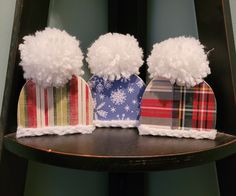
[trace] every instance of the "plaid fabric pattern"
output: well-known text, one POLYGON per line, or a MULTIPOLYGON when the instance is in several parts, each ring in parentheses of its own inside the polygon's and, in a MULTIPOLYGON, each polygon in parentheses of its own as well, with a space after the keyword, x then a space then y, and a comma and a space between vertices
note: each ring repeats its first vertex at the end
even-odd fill
POLYGON ((216 103, 214 94, 212 90, 206 82, 203 82, 196 86, 191 88, 182 87, 175 85, 171 85, 170 81, 158 79, 154 79, 147 88, 142 99, 141 104, 140 124, 143 124, 160 127, 168 127, 172 129, 188 130, 190 129, 205 130, 209 130, 214 129, 216 121, 216 103))

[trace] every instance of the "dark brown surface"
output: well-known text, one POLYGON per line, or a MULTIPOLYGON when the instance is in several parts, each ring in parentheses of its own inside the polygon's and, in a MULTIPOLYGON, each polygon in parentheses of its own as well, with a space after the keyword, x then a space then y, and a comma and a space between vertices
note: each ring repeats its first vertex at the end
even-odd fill
POLYGON ((79 134, 62 136, 48 136, 32 137, 16 139, 14 134, 5 135, 4 142, 6 149, 24 158, 54 165, 88 170, 121 171, 141 171, 160 170, 180 168, 194 166, 223 158, 236 152, 236 137, 230 135, 219 133, 215 141, 209 140, 181 139, 164 137, 142 136, 138 136, 137 129, 107 128, 96 129, 92 135, 83 135, 79 134))
MULTIPOLYGON (((235 94, 236 86, 236 56, 232 25, 229 0, 195 0, 195 4, 198 28, 199 37, 201 41, 206 47, 208 50, 214 48, 209 57, 212 73, 208 78, 208 81, 213 88, 217 101, 217 128, 223 130, 227 130, 227 133, 235 135, 236 133, 236 122, 235 118, 236 108, 236 98, 235 94)), ((219 184, 221 195, 236 195, 235 183, 236 169, 236 156, 234 155, 230 157, 217 162, 217 169, 219 184)))

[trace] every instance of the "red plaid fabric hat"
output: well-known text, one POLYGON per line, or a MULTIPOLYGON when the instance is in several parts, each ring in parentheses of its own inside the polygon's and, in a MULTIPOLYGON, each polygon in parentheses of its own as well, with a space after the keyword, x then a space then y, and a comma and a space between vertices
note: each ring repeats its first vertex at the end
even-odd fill
POLYGON ((210 139, 215 139, 216 133, 215 127, 216 121, 216 102, 214 94, 211 88, 205 81, 193 87, 189 88, 182 86, 172 85, 169 80, 156 78, 152 80, 145 90, 141 103, 140 126, 138 127, 140 135, 153 135, 168 136, 201 139, 205 138, 210 139))

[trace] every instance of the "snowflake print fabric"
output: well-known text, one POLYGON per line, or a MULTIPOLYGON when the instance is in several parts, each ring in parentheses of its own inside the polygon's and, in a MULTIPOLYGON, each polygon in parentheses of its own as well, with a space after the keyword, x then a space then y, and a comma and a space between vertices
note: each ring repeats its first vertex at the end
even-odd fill
POLYGON ((114 103, 116 105, 120 105, 124 103, 125 103, 126 99, 126 94, 124 90, 122 89, 118 89, 114 91, 112 91, 111 95, 111 99, 112 103, 114 103))
POLYGON ((90 86, 92 92, 92 96, 94 101, 94 119, 95 125, 109 127, 109 126, 120 127, 135 127, 139 119, 140 107, 140 103, 145 89, 145 85, 143 81, 137 75, 133 75, 128 78, 121 78, 118 80, 111 81, 103 78, 104 77, 93 76, 88 82, 90 86))

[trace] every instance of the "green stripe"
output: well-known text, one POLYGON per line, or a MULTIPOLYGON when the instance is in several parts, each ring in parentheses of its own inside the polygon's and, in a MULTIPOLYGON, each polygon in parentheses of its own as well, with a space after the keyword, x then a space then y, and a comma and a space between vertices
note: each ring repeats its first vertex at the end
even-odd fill
POLYGON ((56 94, 55 98, 56 97, 57 117, 57 125, 61 125, 63 124, 62 113, 62 88, 56 88, 56 94))
POLYGON ((61 125, 68 125, 68 119, 67 115, 68 117, 67 112, 68 112, 67 108, 68 104, 67 93, 67 87, 65 86, 61 88, 60 89, 61 93, 61 97, 60 101, 61 111, 60 109, 61 113, 60 115, 61 121, 61 125))
POLYGON ((56 97, 56 89, 54 86, 53 91, 53 99, 54 113, 54 124, 56 127, 57 123, 57 108, 56 105, 57 107, 56 102, 57 102, 56 97))
MULTIPOLYGON (((191 129, 192 125, 192 116, 193 112, 192 112, 193 107, 194 95, 193 93, 188 93, 187 91, 185 98, 185 109, 189 109, 188 110, 190 109, 191 111, 185 111, 185 124, 184 126, 186 127, 190 127, 191 129)), ((192 88, 189 90, 193 90, 192 88)))
MULTIPOLYGON (((173 85, 173 100, 172 98, 173 102, 173 108, 179 108, 181 96, 180 91, 180 87, 176 85, 173 85)), ((179 110, 173 110, 172 113, 172 128, 178 128, 179 126, 179 110)))

